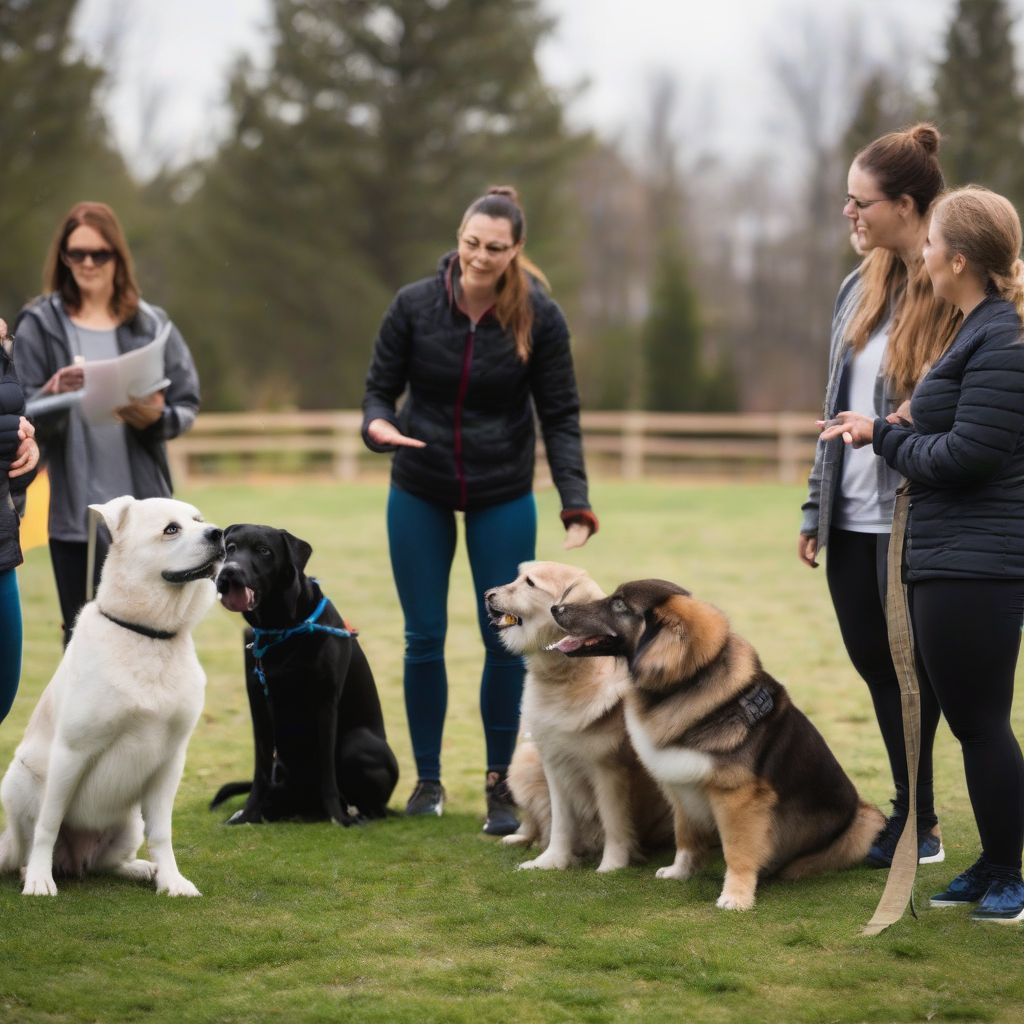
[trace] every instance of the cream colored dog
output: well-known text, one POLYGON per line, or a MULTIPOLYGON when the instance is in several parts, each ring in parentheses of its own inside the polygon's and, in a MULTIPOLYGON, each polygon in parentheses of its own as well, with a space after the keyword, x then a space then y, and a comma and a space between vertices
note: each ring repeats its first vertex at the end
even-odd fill
POLYGON ((607 872, 626 867, 643 846, 667 845, 673 836, 671 813, 665 798, 637 760, 626 732, 622 699, 630 684, 626 664, 615 659, 569 659, 547 648, 565 636, 551 616, 551 605, 598 600, 604 593, 582 569, 554 562, 522 563, 517 580, 487 592, 485 598, 490 617, 507 649, 526 656, 527 669, 522 702, 522 734, 509 770, 509 783, 521 814, 522 826, 503 842, 526 845, 539 840, 544 852, 520 868, 567 869, 578 856, 602 852, 598 872, 607 872))
POLYGON ((187 743, 203 706, 205 679, 189 632, 216 599, 213 577, 223 556, 222 530, 204 523, 196 507, 175 500, 121 497, 92 508, 102 516, 113 538, 95 600, 84 606, 61 662, 35 709, 0 788, 7 826, 0 838, 0 871, 24 870, 24 895, 56 895, 54 872, 79 876, 91 871, 108 871, 139 881, 155 881, 157 891, 174 896, 199 896, 199 890, 179 872, 171 844, 172 806, 183 769, 187 743), (135 859, 144 835, 153 861, 135 859))

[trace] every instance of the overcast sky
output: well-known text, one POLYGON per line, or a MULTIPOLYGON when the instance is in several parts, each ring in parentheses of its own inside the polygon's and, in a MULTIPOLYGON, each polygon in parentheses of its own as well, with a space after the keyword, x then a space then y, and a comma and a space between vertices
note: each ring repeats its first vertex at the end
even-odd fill
MULTIPOLYGON (((831 20, 837 34, 853 21, 864 37, 867 54, 885 55, 895 46, 910 44, 922 59, 907 72, 920 77, 928 72, 926 61, 938 58, 954 0, 725 0, 543 0, 547 9, 559 19, 559 26, 538 57, 547 80, 562 87, 587 80, 590 85, 570 109, 576 121, 630 142, 653 74, 670 71, 680 81, 682 114, 692 125, 701 124, 718 151, 747 153, 775 130, 779 98, 769 70, 769 55, 796 43, 802 16, 810 9, 831 20)), ((226 71, 238 52, 249 52, 258 61, 266 59, 270 0, 82 0, 77 24, 79 37, 90 52, 100 54, 103 34, 115 20, 126 29, 120 76, 108 100, 117 136, 132 162, 144 172, 165 158, 177 163, 210 150, 226 123, 221 112, 226 71)), ((1015 0, 1011 5, 1019 19, 1024 0, 1015 0)))

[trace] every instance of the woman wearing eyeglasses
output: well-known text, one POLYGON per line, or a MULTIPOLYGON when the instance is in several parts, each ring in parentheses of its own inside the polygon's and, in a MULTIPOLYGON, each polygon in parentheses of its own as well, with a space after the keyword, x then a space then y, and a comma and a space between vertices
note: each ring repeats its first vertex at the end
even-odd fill
MULTIPOLYGON (((35 423, 50 477, 49 544, 63 620, 65 645, 86 595, 88 506, 127 493, 139 498, 170 496, 172 489, 165 442, 191 428, 199 407, 199 379, 190 353, 178 330, 172 326, 164 352, 166 388, 132 401, 105 423, 88 422, 77 406, 39 414, 35 423)), ((113 358, 150 343, 167 323, 167 314, 141 299, 132 257, 122 228, 114 211, 104 203, 86 202, 76 204, 64 218, 53 239, 44 267, 44 287, 50 291, 21 310, 16 324, 20 374, 29 397, 64 394, 84 388, 84 366, 94 360, 113 358)), ((100 538, 96 560, 96 579, 106 550, 100 538)))
POLYGON ((4 320, 0 319, 0 723, 6 717, 14 700, 20 677, 22 650, 22 616, 15 568, 23 561, 19 542, 20 518, 24 505, 24 491, 31 479, 39 457, 32 426, 24 417, 24 394, 14 369, 14 344, 4 320))
MULTIPOLYGON (((932 205, 944 187, 938 159, 939 134, 934 125, 923 123, 880 137, 857 154, 849 169, 844 211, 865 260, 841 285, 832 322, 824 417, 830 420, 841 409, 884 417, 895 412, 924 373, 951 343, 959 321, 956 309, 935 296, 921 257, 932 205)), ((827 545, 826 577, 842 636, 852 663, 868 686, 894 781, 893 812, 868 855, 868 864, 888 868, 908 813, 910 799, 899 683, 890 653, 885 613, 886 563, 895 494, 901 476, 868 448, 844 450, 841 440, 818 441, 798 543, 799 559, 812 568, 827 545)), ((921 692, 921 741, 917 796, 920 862, 939 862, 944 856, 933 797, 932 748, 940 711, 933 694, 921 692)))
POLYGON ((514 189, 497 186, 468 206, 457 232, 458 249, 443 256, 435 275, 400 289, 383 319, 366 381, 363 438, 373 452, 394 452, 387 518, 392 569, 405 619, 404 692, 418 781, 405 809, 409 815, 441 815, 446 794, 441 784, 441 745, 448 691, 444 653, 449 578, 456 545, 457 513, 461 511, 485 653, 480 692, 487 758, 485 833, 505 836, 519 827, 506 777, 517 734, 525 666, 501 644, 484 605, 484 592, 517 577, 519 563, 535 558, 536 510, 533 493, 536 412, 553 478, 561 499, 567 549, 581 546, 598 527, 589 503, 579 424, 579 402, 565 318, 546 290, 542 272, 525 257, 525 218, 514 189), (398 412, 395 405, 406 390, 406 400, 398 412))

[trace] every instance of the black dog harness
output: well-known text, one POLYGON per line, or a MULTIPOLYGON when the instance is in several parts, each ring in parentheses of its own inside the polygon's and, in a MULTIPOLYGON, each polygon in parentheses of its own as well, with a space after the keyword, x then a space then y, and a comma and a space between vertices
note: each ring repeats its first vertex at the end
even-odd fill
POLYGON ((359 631, 319 624, 318 620, 328 603, 328 598, 324 595, 311 615, 300 624, 286 629, 265 629, 253 627, 254 640, 246 647, 251 650, 255 661, 255 670, 265 695, 269 701, 269 690, 261 659, 272 648, 297 636, 321 632, 344 638, 355 638, 359 631))
POLYGON ((121 627, 151 639, 168 640, 173 638, 178 634, 175 632, 171 632, 154 629, 143 625, 125 621, 111 615, 99 607, 100 614, 121 627))

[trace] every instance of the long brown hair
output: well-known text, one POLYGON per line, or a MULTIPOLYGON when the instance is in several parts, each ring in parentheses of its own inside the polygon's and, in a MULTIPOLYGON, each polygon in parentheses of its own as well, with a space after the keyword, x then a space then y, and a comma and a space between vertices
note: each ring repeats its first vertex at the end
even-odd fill
MULTIPOLYGON (((877 248, 870 252, 862 264, 859 297, 846 332, 846 340, 856 352, 863 348, 870 337, 891 314, 892 320, 885 360, 885 371, 898 395, 908 395, 925 371, 947 348, 959 327, 960 311, 935 296, 920 254, 915 254, 910 266, 892 250, 877 248)), ((945 185, 937 156, 941 134, 933 123, 921 122, 901 131, 885 134, 856 154, 855 163, 875 177, 881 191, 891 200, 907 194, 913 201, 918 215, 925 218, 945 185)))
POLYGON ((981 186, 969 185, 946 194, 937 202, 932 220, 950 252, 963 254, 971 270, 987 282, 988 289, 1013 304, 1020 315, 1024 316, 1024 266, 1020 258, 1022 231, 1019 217, 1013 205, 1008 199, 981 186))
MULTIPOLYGON (((528 360, 532 345, 533 304, 530 295, 530 275, 550 289, 549 281, 539 267, 530 260, 521 247, 498 282, 495 314, 502 328, 512 332, 515 342, 517 356, 524 363, 528 360)), ((496 219, 505 219, 510 222, 514 245, 526 241, 526 219, 515 189, 510 186, 494 186, 471 204, 464 214, 458 232, 460 237, 467 220, 477 213, 496 219)))
POLYGON ((115 254, 115 268, 110 309, 113 316, 121 323, 131 320, 138 310, 140 292, 135 275, 133 259, 122 227, 113 209, 104 203, 86 201, 75 204, 67 214, 54 236, 44 264, 43 290, 59 293, 68 312, 75 312, 80 309, 82 301, 81 293, 69 268, 62 258, 69 236, 80 226, 85 225, 99 232, 115 254))

